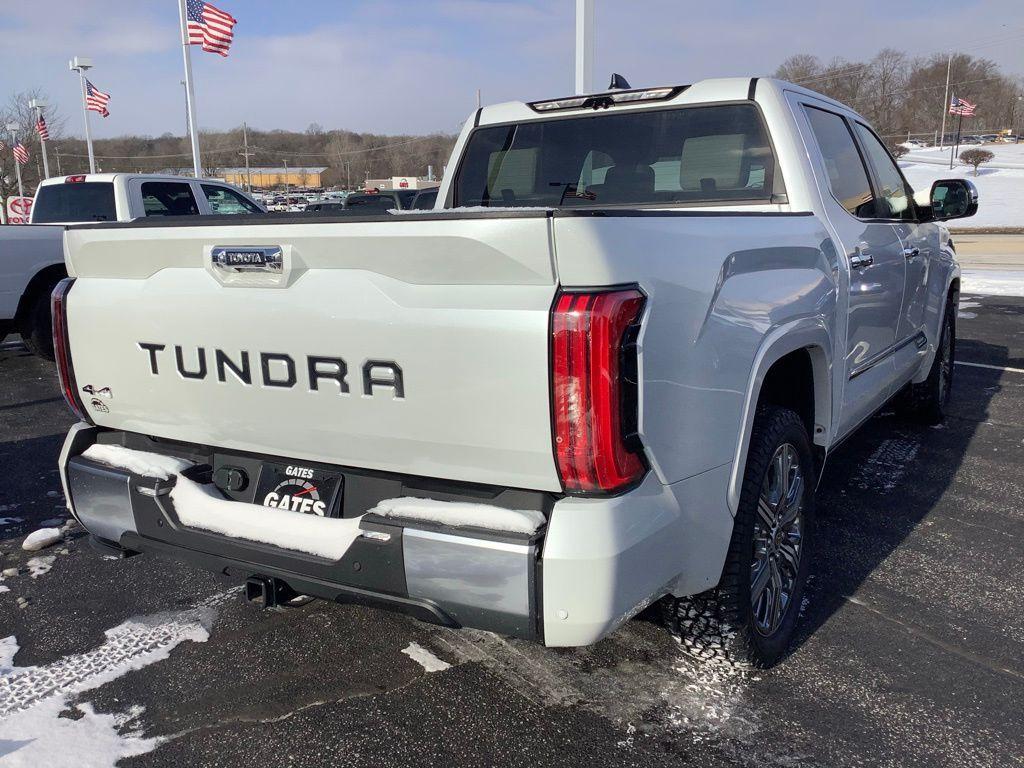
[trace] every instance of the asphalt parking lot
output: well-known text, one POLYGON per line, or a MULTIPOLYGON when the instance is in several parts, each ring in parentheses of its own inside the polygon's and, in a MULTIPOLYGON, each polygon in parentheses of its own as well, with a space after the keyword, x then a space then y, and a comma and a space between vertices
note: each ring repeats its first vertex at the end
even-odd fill
POLYGON ((950 418, 938 428, 921 428, 882 413, 832 457, 819 497, 818 542, 800 633, 784 664, 750 676, 686 658, 651 609, 593 648, 550 650, 477 632, 442 630, 382 611, 316 602, 297 608, 266 612, 244 603, 235 584, 160 558, 102 559, 88 547, 83 532, 69 527, 65 541, 39 553, 22 552, 21 540, 48 520, 67 519, 54 462, 70 419, 49 365, 9 343, 0 352, 0 566, 20 571, 0 581, 0 765, 85 765, 84 756, 53 748, 45 762, 31 762, 43 747, 89 736, 128 766, 346 766, 619 765, 986 766, 1024 765, 1024 510, 1024 298, 964 296, 959 331, 958 365, 950 418))

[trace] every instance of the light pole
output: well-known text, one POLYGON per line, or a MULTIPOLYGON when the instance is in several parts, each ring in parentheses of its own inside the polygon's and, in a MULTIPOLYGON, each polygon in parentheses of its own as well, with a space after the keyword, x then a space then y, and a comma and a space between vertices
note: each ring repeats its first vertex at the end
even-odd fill
POLYGON ((81 57, 76 56, 69 63, 69 70, 78 72, 80 80, 82 99, 83 113, 90 169, 90 173, 96 174, 96 167, 88 112, 86 80, 85 72, 93 66, 91 58, 81 57))
MULTIPOLYGON (((17 131, 21 128, 17 122, 6 123, 6 128, 10 135, 12 150, 17 144, 17 131)), ((19 194, 19 197, 24 197, 23 184, 20 169, 20 164, 15 156, 14 161, 19 194)))
MULTIPOLYGON (((38 99, 32 99, 29 103, 30 108, 34 109, 37 123, 37 132, 39 123, 43 118, 43 110, 47 105, 42 101, 38 99)), ((49 179, 50 175, 48 161, 48 157, 46 145, 47 143, 40 134, 40 141, 43 164, 44 177, 49 179)))
POLYGON ((593 92, 594 34, 594 0, 576 0, 575 19, 575 94, 585 94, 593 92))

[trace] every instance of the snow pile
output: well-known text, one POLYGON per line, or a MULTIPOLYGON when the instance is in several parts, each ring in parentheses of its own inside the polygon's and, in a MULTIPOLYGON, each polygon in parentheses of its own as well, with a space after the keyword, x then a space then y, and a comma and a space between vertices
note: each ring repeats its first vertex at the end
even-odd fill
POLYGON ((450 664, 440 659, 435 655, 415 642, 411 642, 408 647, 402 650, 401 652, 420 664, 427 673, 442 671, 450 668, 450 664))
POLYGON ((58 528, 41 528, 29 534, 24 540, 22 544, 22 549, 26 551, 36 551, 50 546, 62 540, 62 531, 58 528))
POLYGON ((82 453, 82 457, 116 468, 125 469, 137 475, 167 480, 171 476, 193 465, 186 460, 146 451, 130 449, 117 445, 109 445, 95 444, 82 453))
POLYGON ((359 526, 361 518, 327 518, 236 501, 224 498, 214 486, 201 485, 179 475, 170 496, 179 519, 187 526, 220 534, 304 552, 333 560, 340 559, 360 534, 359 526))
POLYGON ((370 512, 385 517, 424 521, 456 527, 473 527, 517 533, 532 534, 545 524, 546 520, 541 512, 534 510, 510 510, 491 505, 465 502, 451 502, 409 497, 381 500, 370 512))
POLYGON ((963 270, 961 277, 961 294, 971 294, 1013 296, 1024 296, 1024 271, 1002 270, 963 270))

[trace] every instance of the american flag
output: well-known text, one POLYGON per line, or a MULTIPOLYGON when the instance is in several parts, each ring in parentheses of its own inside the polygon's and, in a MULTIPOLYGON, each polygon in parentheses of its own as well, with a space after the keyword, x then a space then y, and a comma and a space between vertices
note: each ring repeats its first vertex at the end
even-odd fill
POLYGON ((48 129, 44 118, 41 114, 35 125, 38 134, 41 141, 49 141, 49 136, 48 129))
POLYGON ((110 95, 99 90, 88 80, 86 80, 86 99, 87 109, 93 111, 100 113, 102 117, 106 117, 110 115, 107 105, 110 99, 110 95))
POLYGON ((975 114, 976 105, 967 101, 954 96, 951 101, 949 109, 949 114, 967 116, 971 116, 975 114))
POLYGON ((233 27, 238 21, 229 14, 202 0, 187 0, 187 26, 190 45, 201 45, 204 51, 216 53, 226 58, 233 38, 233 27))
POLYGON ((29 154, 27 149, 19 140, 14 146, 13 153, 16 160, 23 165, 27 163, 29 159, 29 154))

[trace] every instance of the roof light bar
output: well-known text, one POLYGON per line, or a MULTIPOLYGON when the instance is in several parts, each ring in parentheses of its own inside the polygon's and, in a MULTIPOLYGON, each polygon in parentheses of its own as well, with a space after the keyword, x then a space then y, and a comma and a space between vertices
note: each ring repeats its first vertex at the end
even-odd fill
POLYGON ((689 86, 672 86, 666 87, 640 89, 624 91, 618 90, 604 93, 534 102, 527 104, 536 112, 549 112, 562 110, 591 108, 596 109, 607 108, 617 104, 647 101, 656 101, 670 99, 687 88, 689 86))

